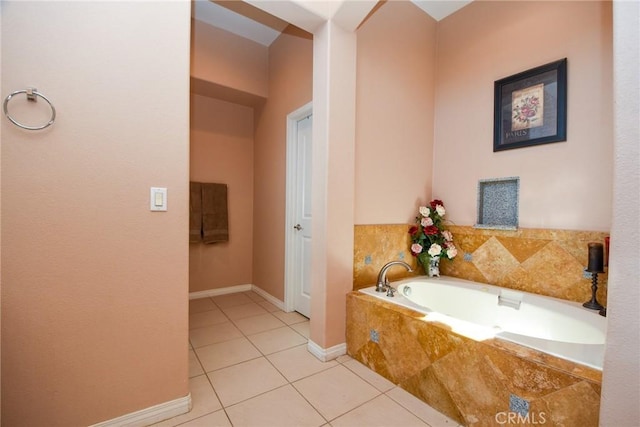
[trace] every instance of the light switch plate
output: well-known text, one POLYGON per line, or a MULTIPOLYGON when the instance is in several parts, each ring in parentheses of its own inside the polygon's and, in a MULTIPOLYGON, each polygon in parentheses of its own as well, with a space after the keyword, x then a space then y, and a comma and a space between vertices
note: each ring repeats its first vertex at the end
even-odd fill
POLYGON ((150 211, 167 211, 167 188, 157 187, 150 187, 150 211))

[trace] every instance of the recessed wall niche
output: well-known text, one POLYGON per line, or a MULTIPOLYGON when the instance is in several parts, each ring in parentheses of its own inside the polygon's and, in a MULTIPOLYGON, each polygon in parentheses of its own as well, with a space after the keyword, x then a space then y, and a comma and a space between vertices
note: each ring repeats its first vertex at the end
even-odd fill
POLYGON ((476 228, 510 230, 516 230, 518 226, 519 181, 519 177, 507 177, 505 178, 481 179, 478 183, 477 212, 477 219, 476 228))

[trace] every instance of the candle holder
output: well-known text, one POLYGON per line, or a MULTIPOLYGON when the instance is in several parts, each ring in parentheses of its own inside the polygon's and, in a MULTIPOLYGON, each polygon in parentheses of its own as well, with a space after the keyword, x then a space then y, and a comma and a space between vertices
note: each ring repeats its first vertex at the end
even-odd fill
POLYGON ((598 285, 597 286, 598 276, 598 272, 592 272, 592 287, 591 285, 592 295, 591 300, 583 303, 583 307, 595 310, 601 310, 605 308, 597 300, 596 296, 598 285))
POLYGON ((588 243, 588 264, 587 271, 592 273, 592 284, 591 289, 592 293, 591 300, 583 303, 583 307, 595 310, 601 310, 605 308, 597 300, 596 296, 598 285, 597 286, 598 278, 598 273, 604 272, 603 267, 604 256, 603 255, 603 245, 600 243, 588 243))

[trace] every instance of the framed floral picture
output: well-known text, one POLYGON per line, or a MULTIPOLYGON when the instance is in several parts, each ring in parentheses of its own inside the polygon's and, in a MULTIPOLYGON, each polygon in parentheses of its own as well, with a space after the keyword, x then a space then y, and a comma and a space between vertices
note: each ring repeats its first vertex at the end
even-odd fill
POLYGON ((494 86, 494 152, 511 149, 555 142, 566 141, 567 109, 567 58, 547 64, 495 81, 494 86))

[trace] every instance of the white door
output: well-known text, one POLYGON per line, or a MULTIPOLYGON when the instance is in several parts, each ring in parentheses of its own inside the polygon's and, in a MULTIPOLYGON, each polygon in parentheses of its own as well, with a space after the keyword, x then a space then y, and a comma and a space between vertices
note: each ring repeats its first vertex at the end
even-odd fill
POLYGON ((310 317, 311 293, 311 219, 311 179, 312 157, 312 115, 308 116, 297 121, 296 132, 295 189, 294 224, 293 228, 294 234, 293 240, 294 244, 292 273, 294 293, 294 305, 293 309, 307 317, 310 317))

